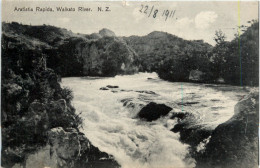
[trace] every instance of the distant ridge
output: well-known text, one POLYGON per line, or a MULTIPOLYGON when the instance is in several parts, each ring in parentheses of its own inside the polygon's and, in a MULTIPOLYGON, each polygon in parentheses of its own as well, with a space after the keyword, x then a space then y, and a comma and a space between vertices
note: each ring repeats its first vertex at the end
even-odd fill
MULTIPOLYGON (((238 62, 238 55, 233 48, 237 48, 237 38, 230 42, 223 41, 225 48, 221 49, 221 45, 217 46, 213 46, 201 40, 186 40, 166 32, 158 31, 154 31, 144 36, 139 36, 119 37, 112 31, 106 28, 101 29, 98 33, 86 34, 74 33, 68 30, 53 26, 43 25, 37 26, 23 25, 16 22, 8 23, 3 22, 2 27, 3 31, 2 36, 9 48, 20 48, 33 50, 38 49, 44 50, 42 54, 46 54, 49 60, 50 67, 63 76, 82 76, 86 75, 99 76, 114 76, 118 74, 130 74, 142 71, 157 72, 162 79, 174 81, 190 81, 189 77, 190 72, 194 70, 200 71, 203 76, 199 81, 202 82, 214 82, 222 78, 229 83, 236 84, 242 83, 252 85, 258 82, 253 79, 256 74, 257 64, 256 52, 246 45, 241 46, 243 49, 241 54, 248 55, 247 57, 252 58, 250 62, 241 59, 241 63, 238 62), (240 72, 240 63, 244 68, 241 69, 245 72, 240 72), (221 56, 230 61, 224 62, 221 56), (239 74, 243 74, 243 79, 239 76, 239 74), (249 55, 245 51, 250 51, 249 55), (236 81, 240 79, 245 81, 236 81)), ((258 43, 257 38, 253 36, 258 33, 257 22, 252 22, 252 26, 247 29, 240 37, 243 44, 252 44, 251 47, 255 48, 258 43)))

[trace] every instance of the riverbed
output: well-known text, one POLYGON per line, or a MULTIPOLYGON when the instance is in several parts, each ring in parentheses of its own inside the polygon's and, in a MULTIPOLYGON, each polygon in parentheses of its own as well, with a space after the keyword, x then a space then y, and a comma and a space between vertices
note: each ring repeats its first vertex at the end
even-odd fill
POLYGON ((201 126, 202 128, 213 130, 220 124, 231 118, 234 113, 234 105, 248 92, 240 87, 236 87, 224 85, 197 84, 193 83, 170 82, 159 79, 156 73, 140 73, 133 75, 128 75, 112 77, 78 77, 62 78, 62 87, 68 87, 73 90, 74 99, 72 103, 84 121, 82 131, 92 143, 102 151, 106 152, 114 156, 115 158, 123 168, 182 168, 195 167, 196 163, 194 159, 189 156, 188 144, 185 144, 179 141, 179 133, 173 133, 171 130, 178 121, 170 118, 172 114, 181 112, 192 113, 194 117, 192 124, 201 126), (150 102, 154 102, 167 105, 173 109, 168 115, 152 122, 143 121, 136 117, 137 113, 150 102), (114 88, 106 88, 109 90, 99 89, 108 85, 117 86, 114 88))

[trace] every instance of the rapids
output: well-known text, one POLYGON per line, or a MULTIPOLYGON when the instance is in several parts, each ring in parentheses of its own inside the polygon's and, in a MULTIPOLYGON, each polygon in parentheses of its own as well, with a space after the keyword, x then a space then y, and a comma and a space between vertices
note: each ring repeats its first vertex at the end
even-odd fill
POLYGON ((97 77, 71 77, 62 79, 62 86, 71 88, 74 94, 73 105, 84 120, 82 131, 93 144, 101 150, 113 155, 123 168, 181 168, 194 167, 196 163, 193 158, 189 157, 188 145, 179 141, 179 133, 174 133, 169 130, 178 122, 175 120, 171 120, 169 115, 152 122, 141 121, 135 117, 142 107, 152 101, 158 103, 162 103, 173 108, 172 112, 184 112, 193 113, 195 117, 193 125, 200 125, 208 129, 213 129, 220 124, 228 120, 234 114, 234 106, 238 100, 238 95, 243 93, 231 90, 226 92, 219 90, 204 84, 170 82, 159 79, 156 73, 140 73, 133 75, 128 75, 105 78, 97 77), (111 88, 108 90, 100 90, 101 87, 105 87, 108 85, 114 85, 120 88, 111 88))

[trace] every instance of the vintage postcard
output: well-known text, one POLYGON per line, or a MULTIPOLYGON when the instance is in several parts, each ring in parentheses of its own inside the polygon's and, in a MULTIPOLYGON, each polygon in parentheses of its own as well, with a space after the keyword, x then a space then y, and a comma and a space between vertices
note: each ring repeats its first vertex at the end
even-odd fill
POLYGON ((258 145, 259 141, 258 129, 259 125, 259 22, 258 15, 259 1, 54 1, 2 0, 1 39, 1 167, 8 168, 170 168, 257 168, 259 159, 258 145))

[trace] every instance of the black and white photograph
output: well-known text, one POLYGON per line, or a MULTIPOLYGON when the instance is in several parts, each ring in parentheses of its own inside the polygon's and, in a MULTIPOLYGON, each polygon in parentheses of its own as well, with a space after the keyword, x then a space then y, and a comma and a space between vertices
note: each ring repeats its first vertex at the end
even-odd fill
POLYGON ((2 0, 1 5, 1 167, 6 168, 259 168, 259 1, 253 1, 103 1, 50 0, 46 1, 16 0, 2 0))

